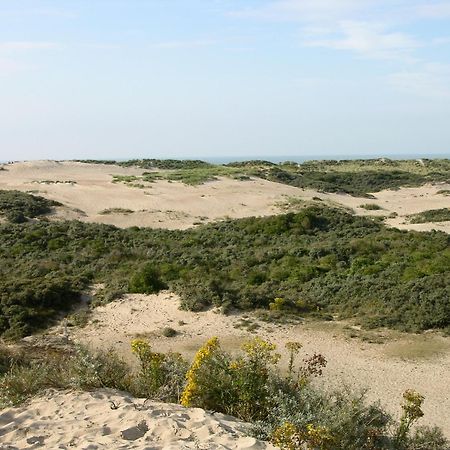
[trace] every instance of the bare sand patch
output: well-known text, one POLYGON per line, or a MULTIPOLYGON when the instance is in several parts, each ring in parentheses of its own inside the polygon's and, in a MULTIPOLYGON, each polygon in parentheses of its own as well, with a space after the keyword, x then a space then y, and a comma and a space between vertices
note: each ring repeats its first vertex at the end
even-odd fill
POLYGON ((270 444, 245 435, 247 425, 232 417, 217 413, 209 413, 199 408, 185 408, 179 405, 163 403, 149 402, 144 403, 144 399, 136 399, 126 394, 107 389, 90 392, 60 392, 51 390, 20 407, 3 409, 0 414, 0 438, 1 448, 16 449, 44 448, 49 449, 129 449, 178 450, 189 449, 220 450, 233 449, 262 450, 276 449, 270 444))
MULTIPOLYGON (((374 344, 351 338, 343 330, 342 325, 334 323, 275 324, 259 321, 254 314, 247 314, 248 319, 259 324, 258 328, 251 333, 235 326, 242 320, 242 315, 225 316, 213 310, 200 313, 179 310, 179 298, 167 291, 158 295, 128 295, 123 299, 95 309, 88 325, 82 329, 75 328, 71 332, 71 339, 97 349, 114 348, 130 362, 135 361, 130 351, 130 341, 137 336, 147 336, 155 351, 177 351, 190 359, 205 340, 216 335, 221 339, 223 348, 232 352, 237 350, 243 342, 257 335, 276 343, 283 356, 282 364, 286 365, 287 355, 283 346, 290 341, 300 341, 303 345, 303 353, 311 355, 315 352, 323 354, 328 362, 323 378, 324 384, 334 388, 345 384, 356 390, 368 388, 368 400, 378 400, 396 417, 399 413, 402 393, 407 389, 414 389, 425 395, 423 424, 435 424, 441 426, 450 437, 450 424, 447 417, 450 406, 450 391, 448 387, 448 375, 450 371, 450 340, 435 333, 416 336, 387 332, 383 343, 374 344), (168 338, 161 335, 162 327, 172 327, 178 332, 176 336, 168 338), (427 347, 439 348, 423 357, 427 347), (423 348, 420 354, 411 349, 411 344, 415 349, 420 344, 423 348)), ((62 332, 56 328, 55 333, 62 332)))

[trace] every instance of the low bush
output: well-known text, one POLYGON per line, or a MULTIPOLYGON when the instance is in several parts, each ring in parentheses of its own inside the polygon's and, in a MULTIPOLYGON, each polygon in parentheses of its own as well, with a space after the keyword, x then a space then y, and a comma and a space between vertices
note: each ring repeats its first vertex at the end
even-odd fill
POLYGON ((410 223, 417 224, 431 222, 437 222, 450 221, 450 208, 440 208, 442 209, 429 210, 408 216, 410 223))
POLYGON ((360 205, 360 208, 362 208, 366 210, 382 210, 383 208, 376 204, 372 203, 368 203, 360 205))

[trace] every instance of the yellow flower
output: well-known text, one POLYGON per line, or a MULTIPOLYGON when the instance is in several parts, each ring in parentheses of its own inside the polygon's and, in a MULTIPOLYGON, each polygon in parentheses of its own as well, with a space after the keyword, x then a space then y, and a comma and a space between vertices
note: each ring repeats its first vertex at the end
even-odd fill
POLYGON ((295 450, 299 448, 300 442, 298 434, 298 430, 296 426, 290 422, 286 422, 282 425, 273 431, 271 438, 271 442, 275 445, 279 447, 283 450, 295 450))
POLYGON ((140 339, 134 339, 131 343, 131 348, 132 352, 142 359, 142 357, 146 355, 151 352, 151 348, 149 344, 145 341, 140 339))
POLYGON ((257 359, 261 361, 266 361, 273 364, 277 363, 281 356, 272 352, 276 350, 276 345, 262 339, 256 336, 254 339, 250 341, 243 344, 242 348, 248 356, 252 359, 257 359))

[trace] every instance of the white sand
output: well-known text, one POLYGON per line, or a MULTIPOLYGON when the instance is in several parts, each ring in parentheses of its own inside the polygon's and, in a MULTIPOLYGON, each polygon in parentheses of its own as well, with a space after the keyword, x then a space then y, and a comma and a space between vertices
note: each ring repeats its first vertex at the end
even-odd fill
POLYGON ((450 222, 418 224, 408 224, 407 215, 427 210, 450 207, 450 197, 436 193, 440 190, 450 189, 448 184, 427 185, 417 188, 402 188, 398 190, 386 190, 374 194, 376 199, 357 198, 349 195, 320 193, 314 190, 296 188, 255 178, 250 181, 239 181, 224 177, 198 186, 188 186, 179 182, 157 181, 153 183, 143 183, 146 187, 142 189, 112 182, 112 175, 141 175, 145 170, 111 165, 76 163, 78 162, 34 161, 6 165, 6 171, 0 171, 0 189, 16 189, 22 191, 29 191, 60 202, 66 206, 57 209, 56 218, 77 219, 82 221, 112 224, 121 227, 139 226, 175 229, 184 229, 197 224, 231 218, 272 215, 285 211, 279 205, 291 197, 308 201, 315 197, 322 198, 325 204, 340 205, 350 208, 358 215, 388 215, 394 212, 399 216, 385 221, 388 225, 400 228, 424 231, 434 229, 450 232, 450 222), (132 210, 130 214, 100 214, 104 209, 121 208, 132 210), (376 203, 384 209, 378 211, 367 211, 359 206, 366 203, 376 203), (41 183, 52 180, 51 184, 41 183))
MULTIPOLYGON (((286 365, 285 342, 298 341, 302 343, 304 353, 311 355, 315 352, 323 354, 329 362, 323 377, 324 385, 335 386, 348 385, 353 389, 368 389, 368 399, 379 400, 394 416, 399 414, 402 393, 407 389, 414 389, 425 395, 423 424, 438 424, 450 437, 450 422, 447 415, 450 410, 450 392, 448 375, 450 371, 450 339, 433 334, 427 334, 416 336, 387 332, 388 338, 384 344, 372 344, 348 338, 336 324, 276 325, 259 322, 260 327, 257 331, 258 335, 277 344, 286 365)), ((243 316, 225 316, 213 311, 198 313, 178 310, 179 298, 169 292, 150 296, 134 294, 95 310, 89 325, 85 328, 71 330, 72 338, 96 349, 114 348, 130 362, 135 361, 130 351, 130 340, 140 335, 148 338, 155 351, 173 350, 191 358, 197 349, 210 337, 219 336, 225 350, 236 351, 242 342, 253 337, 252 333, 234 327, 243 316), (162 327, 172 327, 180 333, 171 338, 161 337, 162 327)), ((55 333, 62 332, 56 328, 55 333)))
POLYGON ((221 450, 232 449, 265 450, 276 449, 272 445, 245 435, 247 425, 231 417, 216 413, 208 413, 198 408, 186 408, 173 404, 147 402, 113 390, 102 389, 92 392, 60 392, 51 390, 21 407, 4 409, 0 413, 0 449, 7 450, 43 448, 51 450, 56 449, 77 449, 82 450, 110 449, 175 450, 190 449, 221 450))

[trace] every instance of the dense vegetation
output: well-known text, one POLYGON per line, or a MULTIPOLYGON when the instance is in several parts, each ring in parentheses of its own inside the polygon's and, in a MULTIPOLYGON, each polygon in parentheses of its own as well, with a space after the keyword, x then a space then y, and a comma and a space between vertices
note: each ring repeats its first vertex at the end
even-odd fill
POLYGON ((405 186, 419 186, 429 182, 444 181, 449 182, 449 172, 436 172, 423 174, 398 170, 378 170, 370 169, 357 171, 327 170, 316 170, 315 166, 305 166, 293 163, 260 168, 251 172, 252 174, 265 179, 298 187, 314 189, 325 192, 335 192, 370 198, 370 192, 376 192, 386 189, 395 189, 405 186))
POLYGON ((47 214, 51 212, 53 207, 61 204, 58 202, 46 199, 40 196, 31 195, 17 191, 0 190, 0 215, 4 215, 9 222, 18 223, 26 222, 27 218, 33 218, 47 214))
POLYGON ((0 332, 9 338, 22 336, 46 325, 59 311, 67 309, 84 287, 93 282, 106 282, 106 289, 99 294, 97 301, 108 301, 128 291, 153 292, 167 286, 181 295, 183 308, 198 310, 212 305, 221 307, 225 311, 232 307, 243 309, 266 308, 299 315, 311 314, 328 318, 334 313, 342 317, 355 317, 366 326, 387 326, 411 331, 450 327, 450 236, 441 232, 419 233, 388 229, 378 222, 341 211, 314 206, 300 212, 265 218, 250 218, 208 225, 184 231, 177 231, 131 228, 123 230, 113 226, 72 222, 45 222, 0 225, 0 332))
POLYGON ((0 407, 16 405, 47 388, 89 389, 107 387, 128 391, 136 397, 168 402, 178 402, 187 407, 197 407, 233 415, 251 424, 246 431, 257 437, 270 441, 283 450, 305 449, 328 450, 449 450, 449 443, 438 427, 426 427, 410 428, 423 416, 422 405, 425 398, 417 392, 408 389, 403 395, 400 420, 393 420, 378 404, 368 404, 363 396, 344 390, 325 392, 311 383, 312 379, 320 377, 327 362, 321 354, 301 355, 301 344, 297 342, 285 343, 290 355, 288 374, 282 375, 277 369, 278 356, 275 345, 257 338, 243 344, 241 353, 233 356, 223 351, 217 338, 212 338, 200 348, 190 366, 178 353, 156 353, 147 341, 132 340, 131 347, 140 364, 134 372, 112 350, 94 355, 81 348, 52 349, 43 354, 32 350, 15 356, 5 349, 0 349, 0 407))
POLYGON ((414 224, 424 223, 431 222, 437 222, 450 221, 450 208, 440 208, 442 209, 429 210, 425 211, 415 214, 409 216, 410 222, 414 224))

